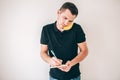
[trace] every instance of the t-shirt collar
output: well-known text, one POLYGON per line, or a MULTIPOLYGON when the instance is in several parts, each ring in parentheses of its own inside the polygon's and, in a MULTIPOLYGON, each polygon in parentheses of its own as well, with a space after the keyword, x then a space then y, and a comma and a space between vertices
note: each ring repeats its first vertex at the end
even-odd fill
POLYGON ((58 32, 60 32, 57 27, 56 25, 57 21, 55 21, 54 26, 54 30, 58 32))

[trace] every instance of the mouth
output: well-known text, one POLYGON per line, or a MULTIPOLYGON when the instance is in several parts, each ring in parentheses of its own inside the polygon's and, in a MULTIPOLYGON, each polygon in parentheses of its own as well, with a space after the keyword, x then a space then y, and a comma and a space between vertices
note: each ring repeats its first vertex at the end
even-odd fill
POLYGON ((63 28, 67 26, 68 25, 62 25, 63 28))

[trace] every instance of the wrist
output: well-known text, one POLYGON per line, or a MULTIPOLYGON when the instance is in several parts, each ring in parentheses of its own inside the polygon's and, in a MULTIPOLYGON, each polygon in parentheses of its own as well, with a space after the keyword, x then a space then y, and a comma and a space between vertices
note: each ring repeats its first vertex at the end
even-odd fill
POLYGON ((67 64, 68 66, 72 67, 73 66, 72 61, 68 61, 67 64))
POLYGON ((75 65, 73 61, 70 61, 70 66, 73 67, 75 65))
POLYGON ((48 57, 47 59, 47 63, 50 64, 51 64, 51 61, 52 57, 48 57))

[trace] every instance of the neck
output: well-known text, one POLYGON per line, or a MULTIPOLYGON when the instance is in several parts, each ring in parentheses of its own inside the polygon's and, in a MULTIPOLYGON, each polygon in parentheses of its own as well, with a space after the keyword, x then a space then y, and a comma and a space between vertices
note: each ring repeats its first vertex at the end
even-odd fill
POLYGON ((59 31, 63 32, 65 30, 59 25, 58 21, 56 25, 56 26, 59 31))

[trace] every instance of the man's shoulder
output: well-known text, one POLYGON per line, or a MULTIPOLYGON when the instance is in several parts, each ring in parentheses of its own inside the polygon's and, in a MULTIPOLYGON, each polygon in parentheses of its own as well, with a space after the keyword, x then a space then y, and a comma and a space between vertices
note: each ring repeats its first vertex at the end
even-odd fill
POLYGON ((53 27, 55 23, 50 23, 45 25, 44 24, 43 28, 48 29, 53 28, 53 27))
POLYGON ((82 28, 80 24, 76 23, 73 24, 75 25, 73 25, 75 29, 82 28))

